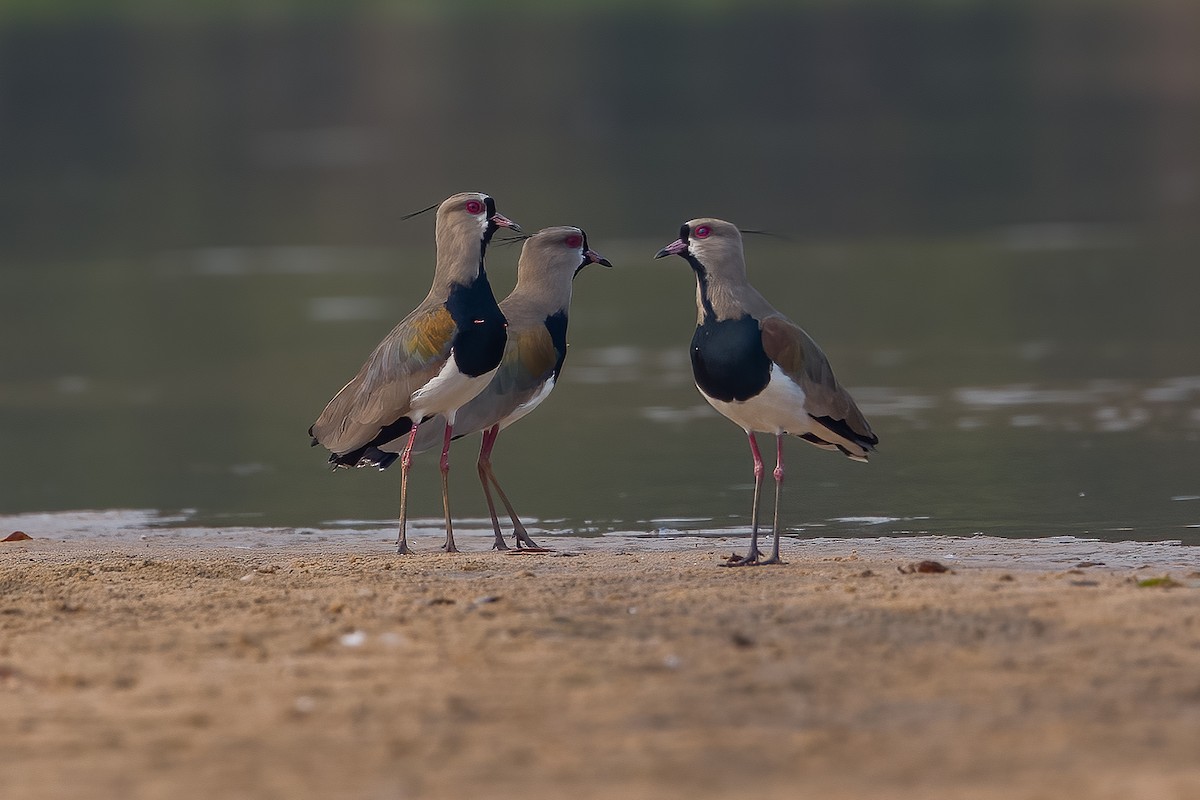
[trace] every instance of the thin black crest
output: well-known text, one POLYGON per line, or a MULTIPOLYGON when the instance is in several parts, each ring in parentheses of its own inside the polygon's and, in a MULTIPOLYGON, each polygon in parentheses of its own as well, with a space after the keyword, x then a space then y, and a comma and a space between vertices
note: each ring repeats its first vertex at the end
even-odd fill
POLYGON ((493 243, 496 247, 510 245, 520 242, 524 242, 534 237, 529 234, 519 233, 513 232, 513 235, 502 239, 494 239, 493 243))
POLYGON ((787 241, 791 241, 791 238, 785 235, 763 230, 739 228, 739 231, 743 234, 747 234, 763 236, 781 239, 787 241))
POLYGON ((407 220, 435 209, 440 205, 440 201, 420 210, 408 214, 401 217, 401 221, 407 220))

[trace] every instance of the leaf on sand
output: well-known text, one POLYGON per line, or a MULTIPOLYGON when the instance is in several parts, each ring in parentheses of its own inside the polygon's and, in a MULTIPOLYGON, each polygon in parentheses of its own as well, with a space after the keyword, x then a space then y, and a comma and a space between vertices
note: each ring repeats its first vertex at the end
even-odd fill
POLYGON ((919 562, 915 562, 897 567, 898 571, 903 574, 923 573, 930 574, 952 572, 949 568, 938 562, 930 560, 924 560, 919 562))
POLYGON ((9 542, 30 540, 34 538, 22 531, 15 531, 0 541, 9 542))
POLYGON ((1178 587, 1182 585, 1168 575, 1159 577, 1149 578, 1138 581, 1137 586, 1143 588, 1152 587, 1171 588, 1178 587))

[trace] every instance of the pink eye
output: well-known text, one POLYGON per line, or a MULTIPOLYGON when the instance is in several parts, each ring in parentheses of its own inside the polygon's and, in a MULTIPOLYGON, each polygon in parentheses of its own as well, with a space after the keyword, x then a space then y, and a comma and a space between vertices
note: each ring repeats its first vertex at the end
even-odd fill
POLYGON ((577 234, 571 234, 564 241, 567 247, 574 249, 581 247, 583 243, 583 237, 577 234))
POLYGON ((694 230, 692 235, 699 239, 703 239, 708 237, 711 233, 711 229, 707 226, 699 226, 694 230))
POLYGON ((483 204, 477 200, 470 200, 464 205, 467 212, 473 215, 477 215, 483 212, 484 208, 483 204))

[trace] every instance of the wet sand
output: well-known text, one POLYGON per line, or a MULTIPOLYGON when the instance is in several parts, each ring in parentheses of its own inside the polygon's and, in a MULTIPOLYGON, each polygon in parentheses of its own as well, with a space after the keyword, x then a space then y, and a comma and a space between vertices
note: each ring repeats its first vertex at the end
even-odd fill
POLYGON ((1200 548, 1036 543, 1001 545, 969 540, 786 542, 786 566, 728 570, 717 566, 741 540, 555 540, 556 555, 487 553, 485 538, 467 538, 470 554, 440 555, 433 537, 418 537, 419 555, 398 559, 383 541, 334 538, 243 548, 167 534, 134 541, 38 539, 0 544, 0 788, 12 798, 957 798, 1198 798, 1200 787, 1200 548), (952 566, 953 572, 902 574, 899 569, 924 557, 952 566), (1055 558, 1018 559, 1039 546, 1055 558))

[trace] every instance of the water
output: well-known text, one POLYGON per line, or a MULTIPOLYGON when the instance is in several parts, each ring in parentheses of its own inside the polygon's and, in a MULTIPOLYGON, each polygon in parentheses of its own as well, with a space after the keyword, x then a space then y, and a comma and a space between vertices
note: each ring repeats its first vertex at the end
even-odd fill
MULTIPOLYGON (((788 235, 747 239, 751 280, 820 342, 883 440, 866 466, 791 441, 783 517, 791 534, 808 538, 934 534, 1200 541, 1200 278, 1195 267, 1200 198, 1200 42, 1189 40, 1199 11, 1118 5, 1090 14, 1052 4, 1040 10, 758 10, 746 18, 705 12, 686 21, 633 12, 494 19, 362 19, 10 26, 0 34, 0 386, 0 514, 132 508, 122 524, 386 530, 397 509, 399 472, 327 472, 303 432, 378 339, 426 293, 432 262, 430 218, 396 219, 459 189, 482 188, 526 228, 579 223, 616 270, 588 269, 577 279, 565 373, 550 400, 500 438, 493 463, 506 489, 539 534, 722 535, 745 532, 751 493, 750 457, 740 430, 708 409, 692 386, 685 352, 694 320, 692 275, 680 259, 650 260, 688 217, 712 213, 788 235), (776 53, 798 34, 809 46, 780 62, 776 53)), ((452 501, 465 526, 486 530, 471 438, 453 450, 452 501)), ((412 513, 432 524, 440 512, 435 456, 423 455, 413 476, 412 513)), ((512 287, 516 251, 496 247, 488 262, 498 294, 512 287)))

